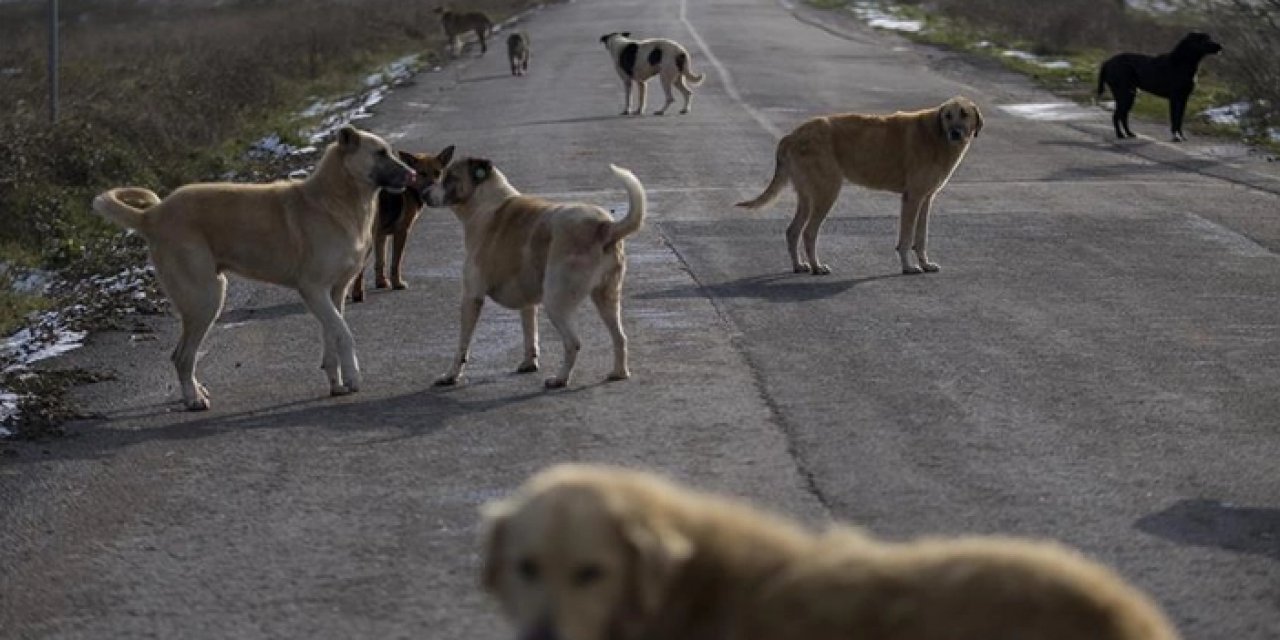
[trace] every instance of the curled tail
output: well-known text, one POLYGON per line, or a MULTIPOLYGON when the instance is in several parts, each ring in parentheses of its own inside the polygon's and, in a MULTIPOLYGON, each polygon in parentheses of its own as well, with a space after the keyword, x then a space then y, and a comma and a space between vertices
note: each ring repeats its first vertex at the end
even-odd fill
POLYGON ((92 205, 93 211, 119 225, 132 230, 143 230, 147 219, 146 210, 160 203, 160 198, 153 192, 147 189, 135 187, 123 187, 109 190, 96 196, 92 205))
POLYGON ((638 231, 642 226, 646 212, 647 197, 642 184, 630 170, 610 164, 610 167, 614 174, 623 181, 629 197, 629 212, 625 218, 612 224, 606 245, 614 243, 638 231))
POLYGON ((771 180, 762 194, 752 200, 737 203, 735 206, 754 209, 766 206, 776 199, 784 186, 790 182, 790 177, 783 152, 783 144, 780 142, 776 155, 775 170, 771 180))
POLYGON ((677 68, 686 79, 694 86, 699 86, 705 79, 705 75, 694 73, 689 65, 689 56, 685 53, 679 53, 676 58, 677 68))

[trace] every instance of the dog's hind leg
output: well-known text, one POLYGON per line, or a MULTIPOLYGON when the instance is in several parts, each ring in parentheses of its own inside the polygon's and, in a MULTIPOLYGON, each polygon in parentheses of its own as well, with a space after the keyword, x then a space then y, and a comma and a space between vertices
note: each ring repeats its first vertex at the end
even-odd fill
POLYGON ((331 395, 342 395, 359 391, 361 384, 361 377, 354 349, 354 339, 334 299, 336 288, 327 290, 317 287, 305 286, 299 288, 299 292, 308 308, 321 324, 324 347, 322 364, 329 382, 331 395))
POLYGON ((189 262, 174 266, 188 271, 177 277, 171 270, 159 272, 162 285, 177 311, 181 321, 182 330, 179 342, 172 355, 185 406, 189 410, 207 410, 210 406, 208 390, 195 379, 195 370, 201 346, 222 308, 226 289, 226 278, 214 270, 212 265, 194 265, 189 262))
POLYGON ((564 360, 557 375, 545 380, 545 388, 552 389, 565 387, 569 383, 581 347, 581 343, 573 326, 573 312, 581 303, 587 292, 584 282, 564 268, 550 267, 547 273, 544 285, 545 292, 544 307, 550 320, 560 335, 564 349, 564 360))
POLYGON ((1129 114, 1136 100, 1136 92, 1121 90, 1113 93, 1117 104, 1113 116, 1113 124, 1118 138, 1131 138, 1135 137, 1129 126, 1129 114))
POLYGON ((913 249, 921 269, 925 272, 938 272, 941 267, 937 264, 929 261, 927 254, 928 221, 931 210, 931 205, 935 194, 931 194, 922 199, 915 224, 913 249))
POLYGON ((469 355, 469 346, 484 303, 483 293, 480 297, 475 297, 465 294, 461 303, 461 324, 458 350, 452 366, 449 371, 435 380, 433 384, 437 386, 451 386, 457 384, 469 355))
POLYGON ((375 288, 382 289, 388 288, 389 284, 386 269, 388 236, 381 233, 375 233, 373 245, 374 245, 375 261, 374 269, 375 275, 375 288))
POLYGON ((794 273, 810 273, 810 264, 802 260, 800 256, 800 243, 802 234, 808 222, 810 206, 810 199, 806 192, 797 187, 797 204, 793 218, 786 231, 786 241, 794 273))
POLYGON ((605 283, 595 289, 591 295, 593 301, 611 336, 614 355, 614 367, 606 378, 612 381, 623 380, 629 378, 627 338, 623 330, 620 319, 620 282, 623 276, 624 267, 620 266, 615 276, 608 277, 605 283))
POLYGON ((688 86, 684 74, 678 74, 673 85, 683 94, 684 105, 680 112, 682 114, 686 114, 690 113, 692 92, 688 86))
POLYGON ((809 261, 811 275, 826 275, 831 273, 829 266, 822 263, 818 255, 817 246, 818 235, 822 225, 838 197, 842 179, 837 175, 824 177, 819 184, 815 185, 810 189, 811 197, 809 203, 808 220, 803 230, 803 237, 805 252, 809 261))
POLYGON ((672 85, 674 81, 674 75, 664 69, 660 75, 660 82, 665 95, 665 99, 664 106, 653 114, 659 116, 664 115, 667 110, 674 102, 672 90, 672 85))
POLYGON ((531 373, 538 371, 538 345, 539 339, 537 321, 538 305, 531 305, 520 309, 524 349, 524 358, 517 369, 517 373, 531 373))

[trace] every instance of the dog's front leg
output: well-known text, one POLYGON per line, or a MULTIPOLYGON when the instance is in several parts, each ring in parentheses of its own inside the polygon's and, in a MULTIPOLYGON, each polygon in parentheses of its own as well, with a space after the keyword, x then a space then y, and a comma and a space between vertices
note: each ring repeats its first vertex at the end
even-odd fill
POLYGON ((911 192, 902 194, 902 206, 900 215, 899 238, 896 248, 901 261, 902 273, 907 274, 918 274, 924 272, 921 267, 913 264, 911 257, 911 249, 913 242, 917 220, 921 204, 921 198, 911 192))
POLYGON ((388 237, 384 234, 375 232, 374 237, 375 263, 375 287, 379 289, 384 289, 389 287, 386 270, 387 246, 388 237))
POLYGON ((1189 96, 1174 95, 1170 99, 1170 113, 1172 140, 1174 142, 1181 142, 1186 140, 1182 130, 1185 113, 1186 105, 1189 96))
POLYGON ((407 289, 407 285, 402 276, 402 264, 404 257, 404 251, 407 241, 409 231, 408 227, 395 232, 392 238, 392 260, 390 270, 390 283, 395 290, 402 290, 407 289))
POLYGON ((343 395, 358 391, 361 385, 361 377, 354 350, 354 340, 349 328, 332 299, 333 292, 309 287, 299 291, 311 313, 320 321, 324 338, 324 352, 322 364, 330 384, 330 395, 343 395))
POLYGON ((928 221, 931 210, 931 206, 933 199, 933 193, 922 199, 915 226, 913 249, 921 269, 925 272, 937 272, 941 269, 938 264, 930 262, 927 255, 928 221))
POLYGON ((621 115, 625 116, 630 115, 631 97, 633 81, 628 78, 623 78, 624 86, 624 108, 621 115))
POLYGON ((637 81, 637 105, 635 111, 635 115, 642 115, 646 107, 647 101, 647 82, 643 81, 637 81))
POLYGON ((479 296, 464 294, 461 306, 461 325, 458 351, 453 364, 449 371, 434 381, 434 386, 451 386, 458 383, 469 354, 469 347, 484 301, 483 293, 479 296))
POLYGON ((520 309, 524 343, 524 358, 517 369, 517 373, 530 373, 538 371, 539 341, 537 321, 538 305, 531 305, 520 309))

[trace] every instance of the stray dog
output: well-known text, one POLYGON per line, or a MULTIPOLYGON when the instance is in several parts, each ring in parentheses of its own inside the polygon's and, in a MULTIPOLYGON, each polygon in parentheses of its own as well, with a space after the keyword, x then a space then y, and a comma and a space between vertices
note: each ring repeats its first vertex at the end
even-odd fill
POLYGON ((530 57, 530 42, 527 34, 520 32, 510 34, 507 40, 507 44, 508 56, 512 75, 523 75, 527 74, 530 57))
POLYGON ((602 208, 584 204, 557 204, 520 194, 488 160, 469 158, 451 164, 441 181, 425 192, 428 206, 449 206, 463 224, 466 256, 463 271, 460 344, 451 369, 435 381, 436 386, 456 385, 468 358, 470 341, 486 296, 505 307, 520 310, 524 337, 524 358, 516 371, 523 373, 538 371, 537 308, 543 304, 565 347, 565 360, 558 374, 544 381, 547 389, 567 386, 581 345, 573 327, 572 314, 589 293, 613 341, 614 365, 609 381, 629 378, 627 340, 620 323, 620 301, 625 262, 623 239, 639 230, 645 217, 646 196, 642 185, 630 171, 610 164, 613 173, 623 181, 629 196, 629 214, 616 223, 602 208))
POLYGON ((1132 53, 1121 53, 1105 61, 1100 70, 1096 94, 1101 98, 1105 87, 1110 89, 1116 102, 1112 119, 1117 137, 1122 139, 1135 137, 1129 126, 1129 115, 1139 90, 1168 99, 1170 106, 1170 123, 1173 142, 1185 141, 1182 127, 1187 102, 1195 87, 1195 77, 1203 57, 1221 52, 1223 47, 1205 33, 1193 32, 1188 34, 1168 53, 1154 56, 1132 53))
POLYGON ((489 18, 481 12, 454 12, 438 6, 434 12, 440 14, 442 27, 448 40, 452 54, 456 56, 460 54, 461 44, 459 40, 460 35, 469 31, 474 32, 480 44, 482 57, 487 51, 486 38, 491 34, 493 25, 489 18))
POLYGON ((621 115, 632 115, 630 108, 633 82, 638 88, 638 98, 634 115, 641 115, 646 105, 646 81, 658 74, 665 94, 665 104, 653 115, 663 115, 674 101, 672 90, 673 85, 682 93, 685 102, 680 114, 689 114, 692 92, 688 85, 699 86, 705 79, 704 75, 695 73, 691 70, 689 56, 685 48, 672 40, 664 39, 632 40, 629 32, 614 32, 599 38, 609 52, 619 76, 624 84, 624 109, 621 115))
POLYGON ((933 198, 946 183, 983 127, 983 118, 977 106, 969 98, 955 97, 932 109, 886 115, 845 114, 817 117, 806 121, 782 139, 777 146, 775 172, 765 191, 754 200, 737 203, 739 207, 758 208, 771 203, 788 181, 794 186, 798 197, 796 212, 785 234, 794 272, 827 275, 831 269, 819 260, 816 243, 821 225, 838 197, 844 179, 867 188, 902 194, 902 202, 897 249, 904 275, 938 271, 940 266, 928 260, 926 247, 928 219, 933 198), (802 236, 807 262, 798 253, 802 236), (913 250, 920 264, 912 264, 908 249, 913 250))
MULTIPOLYGON (((454 146, 449 146, 436 156, 424 153, 397 152, 400 160, 414 170, 416 178, 412 185, 398 193, 387 190, 378 191, 377 212, 373 234, 373 248, 375 255, 375 286, 381 290, 390 286, 397 290, 405 290, 407 286, 402 277, 402 263, 408 235, 424 204, 422 191, 437 181, 452 157, 454 146), (393 251, 389 282, 386 273, 387 240, 392 239, 393 251)), ((364 277, 363 269, 355 277, 352 287, 352 302, 362 302, 364 298, 364 277)))
POLYGON ((323 327, 323 364, 333 396, 359 391, 361 380, 352 334, 342 315, 346 292, 354 276, 361 270, 370 247, 377 189, 400 191, 412 184, 416 174, 397 158, 387 143, 375 135, 348 126, 339 130, 337 141, 328 147, 312 175, 302 181, 286 181, 269 184, 197 184, 181 187, 162 201, 153 192, 140 188, 116 188, 95 197, 93 211, 144 236, 161 285, 174 306, 182 322, 181 340, 172 355, 186 408, 202 411, 210 407, 208 390, 194 376, 199 349, 224 304, 227 271, 249 278, 296 289, 323 327))
POLYGON ((647 473, 584 465, 559 465, 532 477, 512 498, 486 506, 481 580, 525 639, 576 640, 777 640, 798 639, 817 640, 1177 640, 1177 632, 1150 599, 1106 568, 1057 543, 993 537, 929 538, 899 543, 876 540, 855 529, 837 526, 820 535, 728 499, 694 492, 647 473))

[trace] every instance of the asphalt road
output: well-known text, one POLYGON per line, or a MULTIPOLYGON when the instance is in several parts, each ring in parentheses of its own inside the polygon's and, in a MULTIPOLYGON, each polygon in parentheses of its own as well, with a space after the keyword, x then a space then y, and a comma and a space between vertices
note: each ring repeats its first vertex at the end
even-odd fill
MULTIPOLYGON (((289 291, 239 283, 200 364, 215 405, 209 414, 180 413, 168 358, 177 322, 155 317, 156 337, 103 333, 61 363, 113 370, 119 379, 82 388, 80 400, 109 419, 74 426, 72 439, 20 447, 0 465, 0 636, 18 638, 180 637, 185 638, 493 638, 508 634, 477 583, 476 508, 555 460, 592 460, 655 468, 813 522, 847 519, 888 537, 986 532, 1059 538, 1114 566, 1155 596, 1189 639, 1267 640, 1280 636, 1280 181, 1149 140, 1112 145, 1106 113, 1054 124, 1014 118, 998 106, 1050 99, 1010 74, 839 21, 825 22, 764 0, 586 0, 546 8, 523 24, 534 42, 531 74, 512 79, 500 50, 427 74, 393 94, 367 126, 414 151, 456 144, 462 154, 489 157, 525 192, 616 206, 626 199, 607 162, 631 167, 649 189, 652 222, 629 243, 623 322, 632 339, 633 380, 607 384, 609 339, 588 307, 579 316, 585 346, 572 390, 544 393, 540 377, 511 374, 520 357, 518 315, 489 304, 479 324, 466 386, 444 391, 428 388, 455 350, 462 233, 449 211, 428 211, 411 240, 407 292, 376 292, 349 312, 367 382, 358 395, 330 400, 319 364, 318 326, 289 291), (897 274, 895 197, 847 187, 821 238, 832 276, 791 275, 782 236, 794 199, 753 214, 730 206, 767 182, 776 135, 812 114, 928 107, 958 92, 979 100, 988 125, 935 207, 931 254, 944 271, 911 278, 897 274), (689 116, 620 118, 621 87, 597 38, 621 29, 682 40, 707 78, 689 116)), ((544 322, 544 367, 561 358, 554 330, 544 322)))

